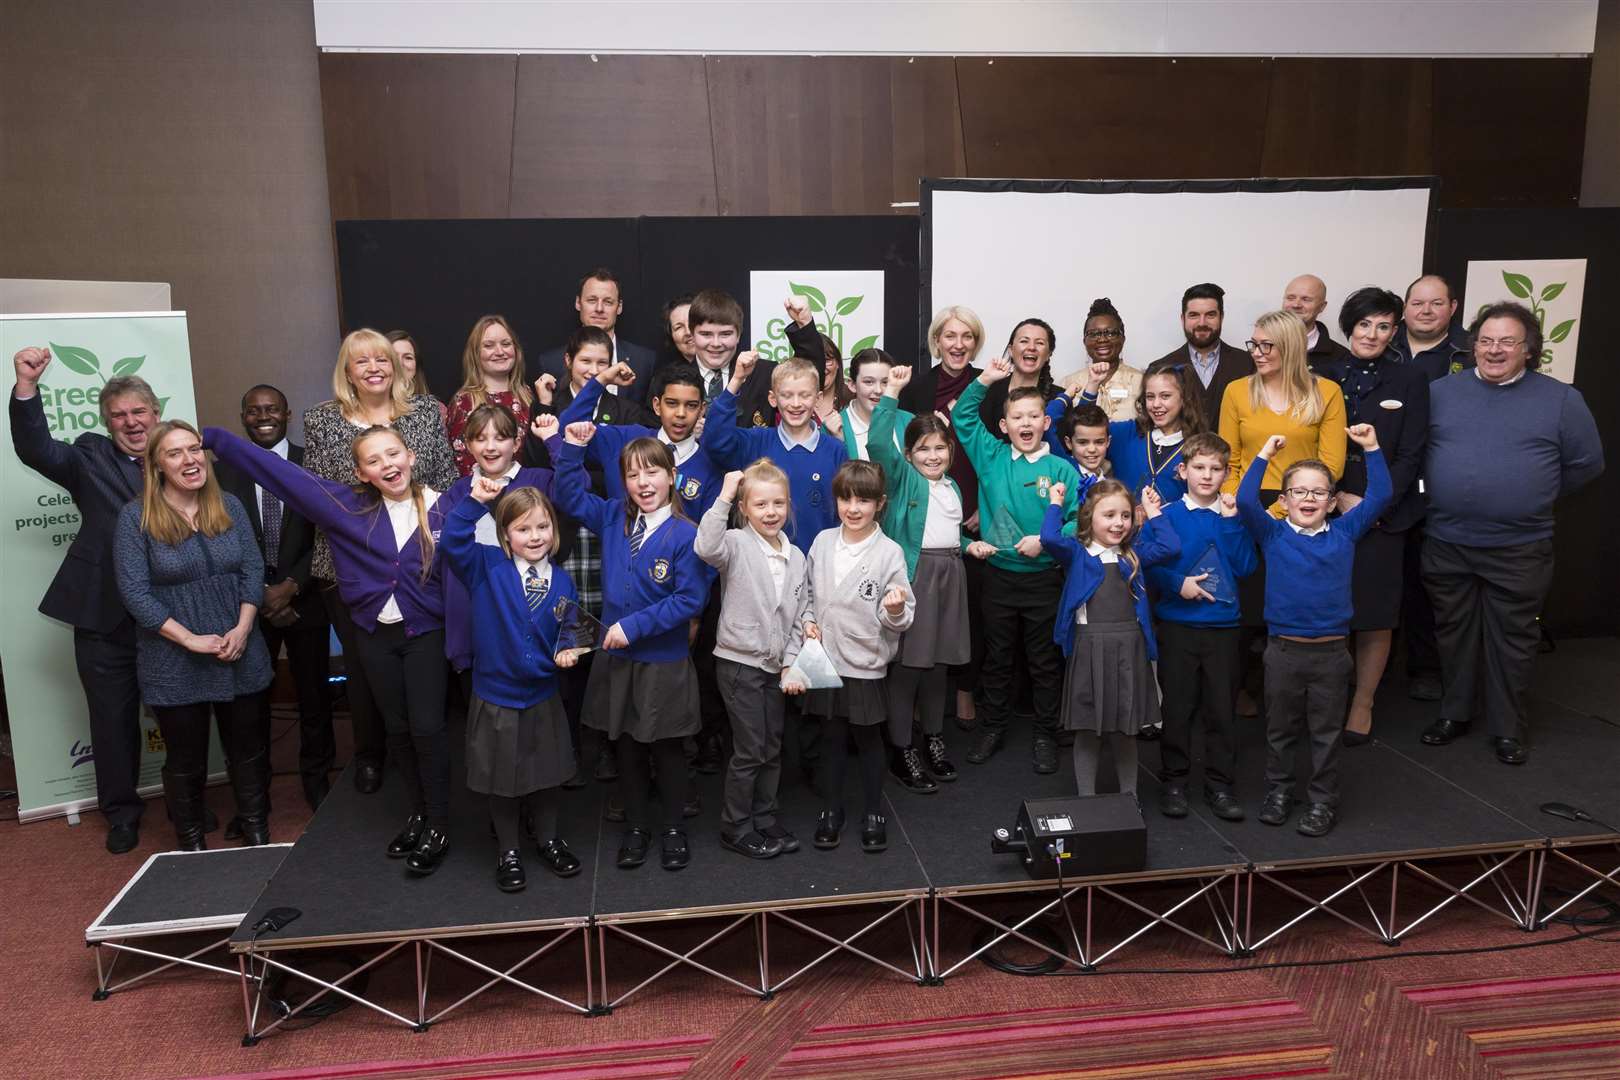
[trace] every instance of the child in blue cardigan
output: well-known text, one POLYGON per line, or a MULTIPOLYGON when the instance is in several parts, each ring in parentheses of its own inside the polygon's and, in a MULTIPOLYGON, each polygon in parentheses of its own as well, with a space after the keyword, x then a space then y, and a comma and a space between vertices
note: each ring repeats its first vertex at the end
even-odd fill
MULTIPOLYGON (((1155 365, 1144 377, 1137 405, 1137 419, 1110 422, 1108 455, 1112 476, 1137 494, 1150 485, 1155 487, 1164 504, 1184 496, 1186 486, 1176 470, 1183 457, 1184 438, 1209 428, 1200 403, 1202 398, 1188 364, 1155 365)), ((1098 388, 1109 373, 1109 365, 1101 362, 1090 367, 1087 385, 1075 399, 1075 404, 1096 404, 1098 388)))
POLYGON ((1272 518, 1260 501, 1261 484, 1271 458, 1287 444, 1285 436, 1272 435, 1247 470, 1236 498, 1243 523, 1262 551, 1267 568, 1264 612, 1270 638, 1265 654, 1265 690, 1267 721, 1267 794, 1258 819, 1267 825, 1283 825, 1291 814, 1295 744, 1302 727, 1308 736, 1312 770, 1307 780, 1308 809, 1297 826, 1301 835, 1323 837, 1335 824, 1339 794, 1337 760, 1352 661, 1345 645, 1351 614, 1351 578, 1356 542, 1374 525, 1391 497, 1390 477, 1371 424, 1348 427, 1348 436, 1364 450, 1367 480, 1363 501, 1331 523, 1326 518, 1334 498, 1334 485, 1326 464, 1309 458, 1295 463, 1283 474, 1280 501, 1286 520, 1272 518))
POLYGON ((1135 504, 1126 486, 1107 478, 1092 485, 1078 513, 1075 537, 1063 535, 1064 485, 1054 485, 1040 534, 1041 544, 1064 568, 1065 578, 1053 635, 1067 660, 1062 717, 1064 728, 1075 733, 1073 757, 1079 795, 1095 794, 1102 742, 1105 736, 1114 753, 1121 792, 1134 795, 1137 788, 1137 730, 1158 721, 1158 700, 1150 662, 1157 657, 1143 569, 1174 557, 1180 550, 1178 537, 1162 522, 1160 501, 1154 488, 1144 489, 1142 507, 1147 520, 1139 535, 1135 525, 1135 504))
POLYGON ((698 688, 688 646, 690 625, 703 610, 713 573, 694 553, 696 527, 680 512, 675 493, 676 467, 668 447, 654 439, 636 439, 623 447, 617 469, 627 497, 607 500, 588 491, 583 459, 596 426, 584 421, 567 426, 557 458, 556 497, 560 509, 595 533, 602 542, 604 651, 592 662, 581 723, 616 741, 620 790, 627 825, 617 857, 620 868, 638 868, 645 860, 651 837, 647 800, 651 764, 656 764, 664 811, 661 864, 667 870, 681 869, 689 863, 690 848, 682 822, 688 781, 682 741, 699 730, 698 688))
POLYGON ((435 542, 443 526, 445 508, 438 493, 412 480, 415 457, 394 429, 375 425, 356 436, 352 449, 359 488, 323 479, 223 429, 205 428, 205 447, 325 530, 331 547, 338 591, 358 630, 354 661, 363 665, 385 723, 389 756, 399 764, 413 808, 406 824, 386 847, 388 857, 405 859, 408 870, 417 875, 433 874, 448 852, 450 765, 445 709, 446 695, 443 589, 435 542))
MULTIPOLYGON (((472 475, 469 496, 449 514, 441 543, 455 577, 464 584, 478 617, 472 624, 473 650, 472 689, 467 708, 467 784, 471 791, 487 794, 499 848, 495 876, 501 891, 518 892, 527 884, 519 848, 519 807, 527 809, 542 860, 560 877, 577 875, 582 864, 558 835, 559 788, 574 773, 574 758, 567 718, 557 691, 556 670, 577 664, 579 652, 560 637, 577 607, 577 594, 567 572, 550 561, 557 530, 555 514, 546 496, 535 487, 514 488, 479 472, 472 475), (484 545, 477 535, 493 505, 498 546, 484 545)), ((478 461, 477 436, 466 441, 478 461)))

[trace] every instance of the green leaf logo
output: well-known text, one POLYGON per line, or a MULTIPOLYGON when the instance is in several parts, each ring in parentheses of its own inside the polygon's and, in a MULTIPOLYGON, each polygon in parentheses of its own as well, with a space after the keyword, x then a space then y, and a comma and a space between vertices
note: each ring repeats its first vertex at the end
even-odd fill
POLYGON ((57 356, 68 369, 82 375, 100 375, 100 364, 98 358, 90 350, 75 346, 63 346, 51 341, 50 348, 53 356, 57 356))
POLYGON ((1548 335, 1549 340, 1555 343, 1562 343, 1568 336, 1576 322, 1576 319, 1570 319, 1556 325, 1548 335))
POLYGON ((864 298, 863 296, 849 296, 838 301, 835 308, 836 312, 839 316, 847 316, 851 314, 859 308, 864 298))
POLYGON ((124 357, 116 362, 112 369, 114 376, 126 376, 135 374, 144 364, 145 356, 124 357))
POLYGON ((853 344, 850 350, 851 357, 866 349, 877 347, 878 335, 874 334, 861 339, 853 344))
POLYGON ((163 417, 167 404, 171 398, 169 397, 160 397, 158 400, 158 413, 159 417, 163 417))
POLYGON ((1567 283, 1555 283, 1544 288, 1541 293, 1541 301, 1544 303, 1549 302, 1559 296, 1565 288, 1567 283))
POLYGON ((1533 288, 1533 284, 1527 276, 1512 273, 1507 271, 1503 271, 1503 278, 1507 288, 1514 296, 1525 299, 1530 298, 1533 288))
POLYGON ((789 281, 789 288, 793 294, 806 296, 812 312, 821 312, 826 310, 827 302, 825 294, 813 286, 799 284, 789 281))

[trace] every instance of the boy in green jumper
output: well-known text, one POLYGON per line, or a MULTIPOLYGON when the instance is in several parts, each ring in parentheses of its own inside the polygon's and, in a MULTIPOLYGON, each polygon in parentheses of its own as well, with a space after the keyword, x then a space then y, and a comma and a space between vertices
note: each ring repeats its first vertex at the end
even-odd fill
POLYGON ((1063 580, 1061 569, 1039 544, 1040 527, 1053 483, 1065 484, 1064 516, 1071 529, 1077 508, 1078 474, 1073 466, 1052 454, 1044 439, 1049 422, 1042 392, 1033 386, 1010 390, 1000 425, 1009 442, 1003 442, 985 428, 978 411, 989 385, 1011 376, 1011 364, 998 357, 962 393, 951 415, 957 436, 978 478, 980 534, 998 549, 988 561, 980 624, 986 653, 978 680, 985 713, 977 740, 967 756, 971 763, 984 763, 1001 747, 1014 706, 1014 659, 1020 642, 1036 710, 1033 764, 1037 773, 1050 774, 1057 770, 1057 740, 1063 679, 1063 657, 1053 635, 1063 580))

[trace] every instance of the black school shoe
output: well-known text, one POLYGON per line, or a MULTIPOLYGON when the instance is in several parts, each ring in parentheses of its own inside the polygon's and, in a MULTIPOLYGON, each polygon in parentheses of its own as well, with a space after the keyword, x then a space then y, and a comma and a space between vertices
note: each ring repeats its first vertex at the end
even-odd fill
POLYGON ((109 826, 106 837, 105 844, 106 850, 112 854, 123 854, 135 848, 139 842, 139 823, 124 823, 109 826))
POLYGON ((406 857, 406 869, 416 876, 428 876, 437 870, 448 853, 449 839, 445 830, 429 826, 423 833, 416 849, 406 857))
POLYGON ((631 869, 639 867, 646 861, 651 835, 646 829, 632 828, 625 831, 622 837, 616 860, 617 867, 623 869, 631 869))
POLYGON ((1217 817, 1227 821, 1240 821, 1245 819, 1245 812, 1240 802, 1231 792, 1226 790, 1206 789, 1204 796, 1206 804, 1217 817))
POLYGON ((1288 794, 1278 791, 1267 795, 1257 816, 1261 823, 1273 826, 1280 826, 1286 823, 1296 802, 1288 794))
POLYGON ((671 871, 682 869, 688 865, 690 860, 690 848, 685 830, 678 826, 670 826, 663 831, 661 839, 661 865, 664 870, 671 871))
POLYGON ((861 836, 862 850, 867 853, 879 853, 887 849, 886 819, 883 814, 868 813, 864 818, 861 836))
POLYGON ((1057 742, 1050 736, 1037 736, 1034 741, 1032 753, 1032 762, 1034 771, 1038 774, 1045 775, 1056 774, 1058 766, 1057 742))
POLYGON ((557 837, 542 843, 537 843, 538 855, 557 877, 572 877, 581 871, 581 861, 571 851, 565 841, 557 837))
POLYGON ((426 828, 426 817, 421 814, 413 814, 408 818, 404 827, 388 844, 386 851, 388 858, 405 858, 415 851, 426 828))
POLYGON ((526 886, 526 874, 522 864, 519 850, 510 849, 503 852, 498 859, 495 874, 496 886, 503 892, 521 892, 526 886))
POLYGON ((1189 806, 1186 794, 1186 789, 1184 783, 1171 783, 1161 789, 1158 801, 1158 807, 1161 814, 1169 818, 1185 818, 1189 812, 1189 806))
POLYGON ((926 767, 937 782, 954 782, 958 776, 957 770, 948 758, 946 745, 943 735, 927 735, 926 744, 926 767))
POLYGON ((781 842, 783 854, 790 854, 799 851, 801 846, 796 836, 779 824, 774 824, 760 831, 767 838, 781 842))
POLYGON ((1321 803, 1312 803, 1297 825, 1297 832, 1308 837, 1320 837, 1326 835, 1333 827, 1336 821, 1336 814, 1331 806, 1321 803))
POLYGON ((843 810, 837 811, 821 811, 813 840, 815 848, 825 850, 833 849, 839 846, 841 834, 845 819, 843 810))
POLYGON ((1002 731, 993 729, 981 729, 967 755, 967 759, 970 763, 981 764, 989 760, 1001 747, 1003 740, 1002 731))
POLYGON ((722 846, 748 858, 761 860, 775 857, 784 851, 781 841, 769 838, 757 830, 751 830, 735 836, 722 831, 719 838, 722 846))
POLYGON ((895 780, 906 790, 919 794, 931 794, 937 791, 938 786, 935 780, 924 770, 921 757, 914 746, 896 750, 892 758, 890 771, 895 780))

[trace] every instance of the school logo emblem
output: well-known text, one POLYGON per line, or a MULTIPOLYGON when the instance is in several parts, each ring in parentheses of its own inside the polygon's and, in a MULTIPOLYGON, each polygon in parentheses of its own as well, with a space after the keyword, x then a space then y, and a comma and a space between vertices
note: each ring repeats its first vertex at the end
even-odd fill
POLYGON ((752 414, 753 426, 758 427, 763 427, 770 426, 761 412, 757 410, 752 414))
POLYGON ((1463 369, 1462 363, 1458 361, 1453 361, 1449 366, 1449 373, 1454 374, 1461 372, 1463 369))
POLYGON ((858 589, 858 594, 863 600, 874 601, 878 598, 879 590, 878 584, 874 579, 868 578, 864 578, 861 582, 858 589))
POLYGON ((654 581, 662 583, 668 578, 670 566, 668 558, 658 558, 653 564, 650 571, 650 575, 654 581))
POLYGON ((693 499, 697 498, 701 489, 701 482, 696 478, 686 478, 681 488, 681 496, 685 499, 693 499))
POLYGON ((1037 480, 1037 491, 1042 500, 1049 497, 1052 481, 1047 475, 1040 475, 1037 480))

